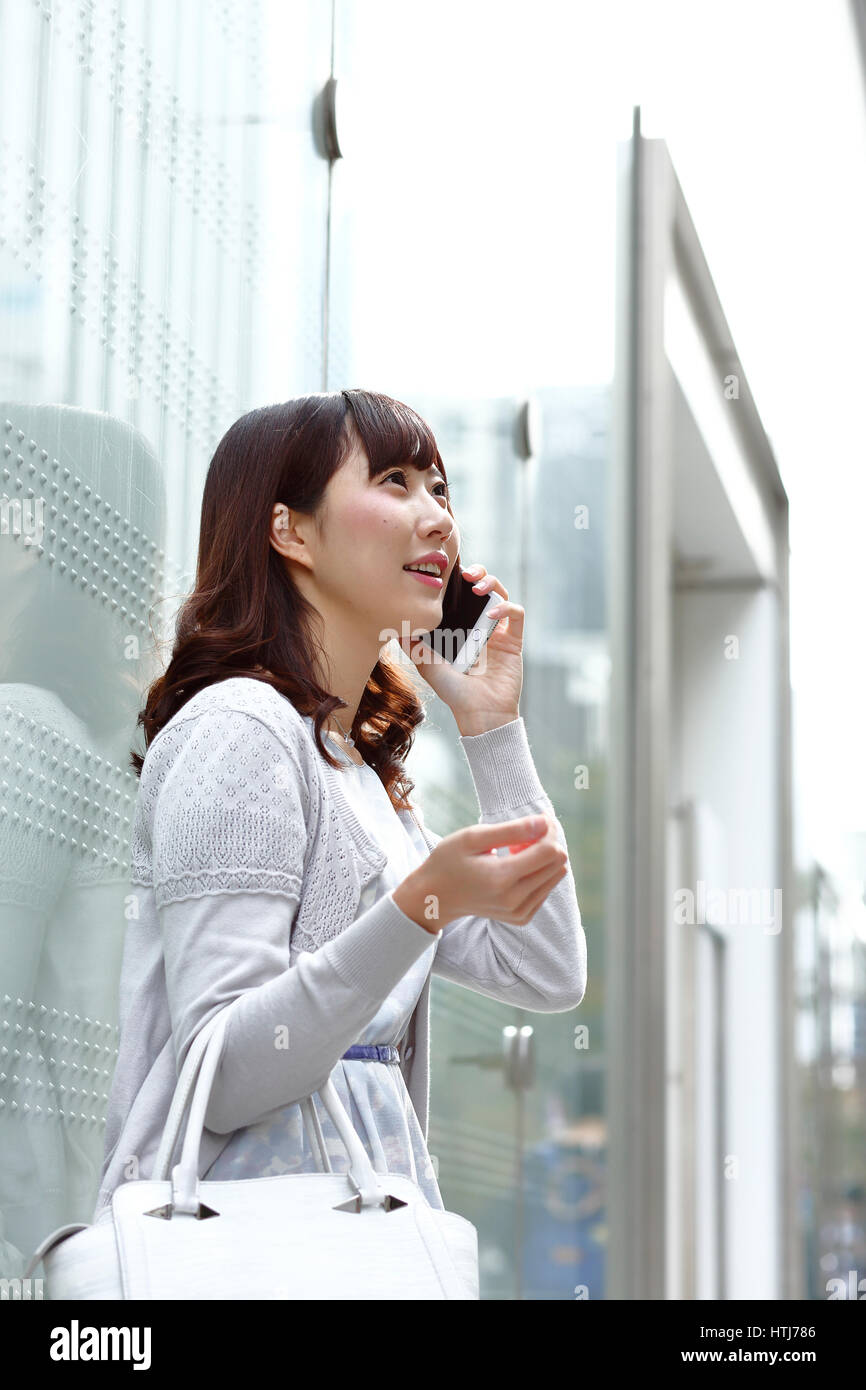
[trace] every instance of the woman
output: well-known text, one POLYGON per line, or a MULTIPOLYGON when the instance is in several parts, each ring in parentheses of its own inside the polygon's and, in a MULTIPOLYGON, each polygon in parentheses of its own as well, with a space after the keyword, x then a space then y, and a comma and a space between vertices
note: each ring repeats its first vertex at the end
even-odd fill
MULTIPOLYGON (((576 1007, 585 990, 586 946, 563 833, 536 773, 519 710, 524 613, 494 576, 459 564, 459 536, 441 458, 429 428, 413 410, 384 395, 358 390, 313 395, 252 411, 232 425, 215 452, 204 488, 196 588, 180 613, 172 660, 150 690, 141 719, 148 747, 131 758, 141 778, 133 834, 134 912, 125 941, 120 998, 120 1046, 109 1106, 97 1220, 119 1182, 150 1175, 180 1067, 200 1026, 241 995, 227 1028, 205 1122, 199 1170, 208 1180, 317 1170, 300 1103, 330 1076, 376 1168, 412 1176, 434 1207, 444 1207, 426 1145, 429 1089, 429 992, 431 972, 526 1009, 554 1012, 576 1007), (413 787, 403 765, 424 712, 412 681, 385 650, 394 632, 421 675, 453 711, 478 794, 483 822, 442 838, 428 831, 407 798, 413 787), (500 593, 502 617, 477 665, 465 675, 409 639, 441 622, 446 587, 475 573, 475 593, 500 593), (426 582, 408 567, 433 553, 441 563, 441 582, 426 582)), ((312 1095, 334 1171, 347 1171, 347 1156, 319 1096, 312 1095)))

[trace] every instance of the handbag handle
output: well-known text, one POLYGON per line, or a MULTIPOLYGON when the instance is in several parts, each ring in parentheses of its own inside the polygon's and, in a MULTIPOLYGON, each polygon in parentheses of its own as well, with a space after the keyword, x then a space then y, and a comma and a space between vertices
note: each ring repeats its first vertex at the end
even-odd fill
MULTIPOLYGON (((217 1013, 196 1036, 185 1063, 172 1104, 163 1137, 158 1156, 161 1167, 153 1175, 162 1178, 174 1147, 194 1074, 198 1071, 180 1161, 171 1172, 172 1194, 169 1214, 177 1211, 199 1216, 200 1210, 198 1164, 202 1132, 214 1078, 217 1071, 230 1010, 236 1004, 237 999, 217 1013)), ((349 1158, 348 1178, 357 1193, 356 1208, 388 1204, 389 1198, 329 1077, 317 1090, 345 1147, 349 1158)))
MULTIPOLYGON (((153 1180, 165 1180, 173 1157, 182 1122, 208 1040, 215 1030, 220 1013, 229 1011, 237 1001, 235 1000, 216 1012, 198 1032, 189 1048, 175 1089, 152 1174, 153 1180)), ((301 1109, 311 1137, 311 1146, 319 1171, 330 1173, 332 1169, 316 1109, 309 1096, 300 1101, 301 1109)))
POLYGON ((209 1038, 213 1033, 221 1012, 226 1012, 232 1007, 231 1003, 211 1017, 199 1030, 190 1046, 178 1079, 151 1175, 154 1180, 164 1180, 168 1175, 169 1165, 173 1156, 183 1118, 195 1080, 199 1071, 203 1054, 209 1038))

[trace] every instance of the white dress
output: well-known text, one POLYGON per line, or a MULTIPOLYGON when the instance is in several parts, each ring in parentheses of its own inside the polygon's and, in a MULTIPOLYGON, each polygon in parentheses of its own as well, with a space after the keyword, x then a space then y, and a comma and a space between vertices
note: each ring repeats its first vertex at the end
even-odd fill
MULTIPOLYGON (((398 1064, 352 1058, 338 1061, 330 1078, 377 1172, 396 1171, 413 1178, 434 1208, 445 1209, 426 1143, 398 1064)), ((319 1172, 299 1103, 292 1103, 255 1124, 235 1132, 205 1175, 208 1180, 249 1178, 299 1172, 319 1172)), ((376 772, 366 764, 356 766, 335 740, 328 742, 348 768, 340 773, 343 790, 366 830, 389 856, 385 868, 364 887, 356 912, 356 918, 397 885, 420 861, 420 854, 395 811, 376 772)), ((405 1031, 432 966, 437 937, 385 1000, 356 1043, 397 1045, 405 1031)), ((348 1165, 346 1152, 319 1095, 312 1096, 334 1172, 346 1172, 348 1165)), ((305 716, 311 729, 313 718, 305 716)))

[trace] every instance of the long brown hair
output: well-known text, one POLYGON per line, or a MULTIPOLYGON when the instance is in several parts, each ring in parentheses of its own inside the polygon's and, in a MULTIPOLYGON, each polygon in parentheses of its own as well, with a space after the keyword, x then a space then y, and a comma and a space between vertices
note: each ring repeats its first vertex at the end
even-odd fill
MULTIPOLYGON (((348 456, 354 428, 366 450, 372 479, 396 465, 410 464, 423 471, 435 463, 448 481, 435 439, 427 423, 411 408, 383 394, 358 389, 313 394, 255 409, 240 417, 220 440, 210 464, 203 493, 195 588, 178 612, 173 652, 165 673, 151 684, 137 722, 144 730, 146 748, 177 711, 204 686, 241 675, 264 681, 289 699, 302 715, 313 715, 316 746, 334 768, 341 764, 322 742, 321 727, 332 711, 346 704, 316 683, 312 626, 315 610, 302 595, 268 537, 274 506, 278 503, 315 518, 329 482, 348 456)), ((414 680, 385 654, 377 661, 364 691, 350 733, 365 762, 375 769, 396 809, 407 809, 414 784, 402 764, 413 744, 413 730, 426 717, 414 680)), ((459 555, 447 587, 452 598, 460 579, 459 555)), ((130 763, 139 777, 145 759, 133 750, 130 763)))

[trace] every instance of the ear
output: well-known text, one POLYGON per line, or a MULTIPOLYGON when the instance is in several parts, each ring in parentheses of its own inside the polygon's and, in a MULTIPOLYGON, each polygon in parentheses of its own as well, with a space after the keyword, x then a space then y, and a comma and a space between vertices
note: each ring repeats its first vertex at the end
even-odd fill
POLYGON ((269 542, 281 555, 299 560, 308 564, 306 546, 303 538, 296 529, 296 518, 285 503, 276 503, 273 509, 269 531, 269 542))

